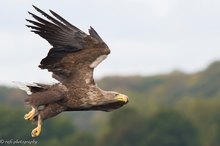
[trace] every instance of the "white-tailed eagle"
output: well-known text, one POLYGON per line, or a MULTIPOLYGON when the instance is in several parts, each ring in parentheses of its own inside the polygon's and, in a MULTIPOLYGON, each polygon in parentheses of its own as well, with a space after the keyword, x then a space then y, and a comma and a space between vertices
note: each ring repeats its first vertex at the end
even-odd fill
POLYGON ((43 120, 53 117, 64 111, 83 111, 92 110, 111 111, 120 107, 128 103, 128 96, 112 91, 105 91, 97 87, 93 78, 93 72, 95 67, 106 58, 110 51, 108 47, 94 29, 90 27, 88 35, 67 21, 55 12, 50 10, 53 17, 33 5, 33 7, 47 19, 44 19, 30 12, 28 12, 35 20, 26 19, 30 24, 26 26, 32 29, 31 31, 39 35, 50 43, 52 46, 47 55, 40 63, 39 67, 53 73, 52 77, 59 81, 59 83, 49 85, 37 83, 33 84, 27 84, 21 88, 27 91, 28 96, 25 100, 26 104, 31 106, 32 110, 23 117, 27 120, 36 121, 37 127, 31 132, 33 138, 40 134, 43 120))

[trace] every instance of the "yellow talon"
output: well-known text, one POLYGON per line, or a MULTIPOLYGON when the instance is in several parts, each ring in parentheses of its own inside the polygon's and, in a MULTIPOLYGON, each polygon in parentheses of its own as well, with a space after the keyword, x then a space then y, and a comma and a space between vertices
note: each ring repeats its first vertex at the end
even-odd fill
POLYGON ((37 127, 36 128, 32 130, 31 135, 32 137, 36 137, 40 135, 41 131, 42 123, 41 117, 42 116, 38 115, 38 120, 37 127))
POLYGON ((30 121, 34 119, 34 118, 37 114, 37 111, 33 106, 32 109, 28 114, 25 114, 24 119, 26 120, 30 120, 30 121))
POLYGON ((32 137, 36 137, 40 135, 41 131, 41 126, 37 126, 36 128, 32 130, 31 135, 32 137))
POLYGON ((27 114, 25 114, 24 119, 27 120, 33 120, 34 116, 34 112, 30 111, 32 112, 30 112, 27 114))

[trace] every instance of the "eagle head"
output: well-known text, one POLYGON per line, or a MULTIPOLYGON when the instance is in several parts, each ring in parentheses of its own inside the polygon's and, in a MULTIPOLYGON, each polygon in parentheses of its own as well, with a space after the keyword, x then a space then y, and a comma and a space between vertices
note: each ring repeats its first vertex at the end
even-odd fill
POLYGON ((107 91, 104 95, 104 97, 102 105, 100 107, 101 109, 99 110, 107 111, 107 112, 117 109, 121 107, 129 102, 129 100, 128 96, 125 95, 120 93, 111 91, 107 91))

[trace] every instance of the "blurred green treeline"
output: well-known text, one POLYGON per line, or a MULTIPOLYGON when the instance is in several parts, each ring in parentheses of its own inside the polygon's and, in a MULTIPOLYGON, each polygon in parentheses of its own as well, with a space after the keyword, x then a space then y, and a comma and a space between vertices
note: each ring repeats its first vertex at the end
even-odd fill
MULTIPOLYGON (((175 71, 169 74, 146 77, 138 76, 123 77, 115 76, 104 78, 98 81, 100 87, 107 90, 116 90, 129 96, 129 104, 118 110, 109 113, 103 112, 73 112, 63 113, 54 118, 48 120, 44 122, 42 133, 38 138, 33 139, 38 142, 36 145, 46 146, 50 145, 57 146, 63 145, 64 146, 220 146, 220 62, 214 62, 203 71, 192 74, 187 74, 180 71, 175 71)), ((23 115, 31 109, 23 105, 23 100, 26 95, 18 89, 1 86, 0 91, 0 145, 9 145, 1 140, 32 140, 30 133, 35 125, 23 119, 23 115)))

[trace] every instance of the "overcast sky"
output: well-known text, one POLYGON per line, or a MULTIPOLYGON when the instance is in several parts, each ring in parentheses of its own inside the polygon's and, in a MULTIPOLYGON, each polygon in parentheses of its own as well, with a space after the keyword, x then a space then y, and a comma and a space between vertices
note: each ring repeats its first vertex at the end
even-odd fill
POLYGON ((173 70, 182 70, 189 73, 198 71, 203 69, 212 61, 220 59, 220 0, 67 0, 63 1, 53 0, 7 0, 1 1, 0 8, 0 47, 0 84, 9 84, 13 81, 36 82, 49 82, 54 81, 46 70, 41 70, 37 67, 41 59, 45 57, 50 47, 46 41, 35 34, 30 32, 25 26, 25 18, 31 18, 26 11, 36 12, 31 5, 33 4, 47 12, 50 8, 65 18, 70 22, 87 33, 90 25, 93 26, 103 39, 108 45, 112 51, 106 60, 96 69, 95 74, 96 79, 108 75, 131 75, 135 74, 144 75, 151 75, 171 72, 173 70))

